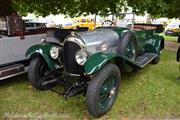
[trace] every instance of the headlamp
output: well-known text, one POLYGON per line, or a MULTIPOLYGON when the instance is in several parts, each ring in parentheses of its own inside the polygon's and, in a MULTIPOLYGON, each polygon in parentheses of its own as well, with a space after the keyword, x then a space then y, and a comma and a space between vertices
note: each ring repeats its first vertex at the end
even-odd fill
POLYGON ((88 54, 87 56, 87 53, 82 50, 80 50, 76 52, 75 56, 76 62, 80 65, 84 65, 85 61, 86 62, 88 54))
POLYGON ((53 59, 57 59, 59 56, 59 48, 55 47, 52 47, 50 50, 50 55, 53 59))

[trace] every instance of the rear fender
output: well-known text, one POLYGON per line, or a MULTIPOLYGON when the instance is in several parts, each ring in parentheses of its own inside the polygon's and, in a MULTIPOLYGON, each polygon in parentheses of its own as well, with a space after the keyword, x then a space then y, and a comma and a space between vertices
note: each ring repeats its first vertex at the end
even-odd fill
POLYGON ((153 53, 159 55, 160 55, 160 51, 164 48, 164 37, 160 36, 156 36, 152 38, 151 38, 147 41, 145 46, 144 49, 149 53, 153 53))
POLYGON ((30 59, 35 55, 40 55, 44 58, 48 65, 51 70, 54 69, 58 62, 57 61, 52 59, 50 55, 50 51, 51 47, 55 46, 54 45, 47 43, 43 44, 41 44, 35 45, 29 48, 26 52, 26 56, 29 60, 30 59))

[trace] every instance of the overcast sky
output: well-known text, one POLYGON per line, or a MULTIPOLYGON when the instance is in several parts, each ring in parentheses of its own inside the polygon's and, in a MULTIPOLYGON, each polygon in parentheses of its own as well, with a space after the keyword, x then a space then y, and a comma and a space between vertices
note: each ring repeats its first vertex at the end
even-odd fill
MULTIPOLYGON (((60 24, 64 25, 66 24, 73 23, 73 19, 72 18, 68 18, 63 15, 50 15, 46 17, 42 18, 44 17, 38 17, 38 18, 33 14, 28 14, 28 16, 22 18, 25 19, 31 19, 35 21, 43 22, 49 24, 54 24, 58 25, 60 24)), ((136 21, 146 21, 148 16, 149 15, 144 15, 146 16, 135 16, 136 21)), ((126 15, 125 19, 127 20, 128 19, 132 19, 132 17, 133 19, 132 14, 128 14, 130 15, 126 15)), ((168 19, 166 18, 163 18, 159 19, 159 21, 165 21, 168 19)), ((91 18, 92 18, 93 20, 94 16, 95 15, 90 15, 86 17, 91 18)), ((100 20, 100 17, 97 16, 97 21, 100 20)))

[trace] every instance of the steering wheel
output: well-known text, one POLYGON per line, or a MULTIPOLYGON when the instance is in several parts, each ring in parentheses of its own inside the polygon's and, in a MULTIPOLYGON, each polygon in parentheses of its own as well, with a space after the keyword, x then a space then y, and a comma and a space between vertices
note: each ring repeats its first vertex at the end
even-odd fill
POLYGON ((113 21, 109 20, 104 20, 106 21, 102 22, 102 26, 105 27, 111 26, 109 27, 114 26, 115 26, 115 23, 113 21))

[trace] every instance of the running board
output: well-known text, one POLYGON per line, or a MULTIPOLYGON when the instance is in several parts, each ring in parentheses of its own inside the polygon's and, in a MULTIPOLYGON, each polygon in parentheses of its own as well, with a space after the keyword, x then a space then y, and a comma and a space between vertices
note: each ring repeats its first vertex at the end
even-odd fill
POLYGON ((6 79, 14 76, 22 74, 26 72, 25 68, 23 64, 16 64, 12 65, 0 68, 0 80, 6 79))
POLYGON ((135 65, 140 66, 138 67, 142 68, 149 63, 156 57, 158 56, 155 54, 149 53, 145 53, 141 55, 136 57, 135 61, 135 65))

